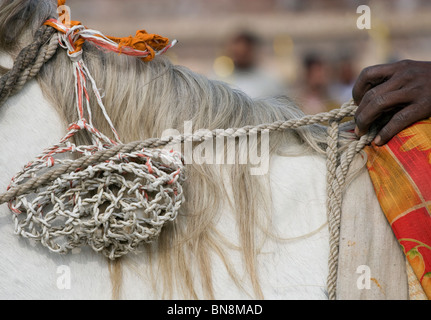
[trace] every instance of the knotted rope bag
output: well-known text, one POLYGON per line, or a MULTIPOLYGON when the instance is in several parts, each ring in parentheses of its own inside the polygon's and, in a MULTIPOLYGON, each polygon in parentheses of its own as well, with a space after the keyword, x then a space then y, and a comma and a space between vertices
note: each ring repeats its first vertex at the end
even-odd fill
MULTIPOLYGON (((115 154, 106 160, 84 168, 65 173, 31 192, 20 195, 10 201, 9 206, 12 211, 16 232, 22 236, 39 241, 53 252, 65 253, 72 249, 86 245, 112 259, 117 258, 129 252, 136 250, 141 243, 150 241, 157 237, 165 223, 176 218, 183 199, 181 182, 184 178, 182 160, 179 154, 160 149, 144 149, 137 151, 115 154)), ((112 141, 84 121, 80 121, 69 128, 70 132, 56 145, 46 150, 14 177, 8 189, 23 185, 31 179, 36 180, 49 170, 54 170, 58 166, 68 166, 73 164, 75 158, 81 155, 92 155, 96 152, 107 150, 115 146, 112 141), (98 144, 77 146, 70 141, 79 130, 87 130, 95 139, 98 144)))
MULTIPOLYGON (((123 148, 119 137, 106 111, 94 80, 82 59, 82 41, 90 41, 103 49, 139 57, 146 62, 156 55, 163 53, 174 44, 163 43, 157 51, 148 44, 142 47, 142 40, 138 41, 140 48, 134 48, 115 42, 97 31, 88 29, 78 23, 69 28, 54 19, 49 19, 39 33, 51 35, 54 40, 47 43, 50 48, 60 46, 67 49, 74 69, 75 83, 75 92, 79 121, 70 125, 68 132, 59 143, 42 152, 37 158, 26 165, 12 180, 8 188, 9 195, 8 203, 13 215, 16 233, 20 235, 40 242, 54 252, 65 253, 72 249, 87 245, 113 260, 129 252, 136 250, 141 243, 150 241, 157 237, 165 224, 176 218, 183 199, 181 183, 184 179, 183 166, 181 154, 160 149, 149 149, 144 146, 133 148, 123 148), (87 82, 89 82, 99 105, 115 137, 115 141, 110 139, 95 128, 92 124, 87 82), (91 138, 93 144, 76 146, 73 142, 73 138, 78 131, 87 131, 91 138), (55 28, 59 33, 46 32, 47 29, 55 28), (86 157, 92 161, 84 163, 86 157), (78 166, 76 159, 82 160, 78 166), (104 157, 94 157, 97 154, 104 157)), ((23 56, 14 67, 19 67, 24 60, 30 66, 21 66, 27 75, 32 62, 26 49, 19 55, 23 56)), ((46 61, 55 53, 55 49, 45 50, 46 42, 38 43, 38 53, 51 52, 46 61)), ((145 34, 149 38, 159 42, 162 37, 145 34)), ((7 84, 15 73, 11 72, 2 83, 7 84)), ((10 93, 17 92, 4 90, 4 101, 10 93)), ((140 39, 144 33, 139 34, 140 39)))

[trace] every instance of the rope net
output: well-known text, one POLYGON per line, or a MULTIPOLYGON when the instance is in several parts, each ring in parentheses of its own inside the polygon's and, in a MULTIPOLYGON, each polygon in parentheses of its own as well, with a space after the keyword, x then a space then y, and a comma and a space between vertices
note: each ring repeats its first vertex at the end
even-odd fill
MULTIPOLYGON (((151 150, 142 149, 137 151, 116 154, 107 160, 62 175, 46 185, 41 185, 30 192, 15 197, 9 201, 9 207, 13 213, 15 232, 23 237, 39 241, 53 252, 66 253, 71 249, 87 245, 113 260, 138 248, 140 244, 154 240, 166 223, 175 219, 184 198, 181 182, 184 178, 181 154, 159 149, 151 150)), ((72 159, 84 155, 88 156, 114 146, 113 142, 84 121, 71 126, 68 134, 56 145, 46 150, 33 161, 27 164, 21 172, 14 176, 8 189, 23 185, 31 179, 37 178, 48 170, 55 169, 59 166, 74 163, 72 159), (85 130, 91 134, 99 145, 76 145, 70 141, 79 130, 85 130)))

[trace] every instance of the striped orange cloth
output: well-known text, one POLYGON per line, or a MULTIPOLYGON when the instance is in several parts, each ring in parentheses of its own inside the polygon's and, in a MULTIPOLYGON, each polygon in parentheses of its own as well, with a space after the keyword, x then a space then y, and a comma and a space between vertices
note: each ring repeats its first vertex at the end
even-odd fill
POLYGON ((378 199, 382 209, 388 220, 410 264, 422 286, 427 297, 431 300, 431 119, 418 122, 400 133, 380 148, 373 144, 365 149, 368 155, 367 167, 378 199))

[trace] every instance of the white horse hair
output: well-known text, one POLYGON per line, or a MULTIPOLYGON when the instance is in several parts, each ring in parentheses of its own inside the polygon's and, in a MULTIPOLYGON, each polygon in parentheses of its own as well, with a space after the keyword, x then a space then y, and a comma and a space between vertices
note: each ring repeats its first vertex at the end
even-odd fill
MULTIPOLYGON (((187 165, 188 176, 185 186, 186 201, 177 220, 163 230, 159 240, 144 247, 142 251, 113 262, 86 248, 67 255, 57 255, 38 244, 15 235, 10 212, 6 205, 0 206, 0 299, 112 299, 156 299, 167 298, 190 299, 327 299, 328 255, 329 251, 326 206, 325 130, 316 125, 294 131, 271 134, 270 145, 271 158, 269 174, 261 176, 251 176, 249 165, 187 165)), ((180 66, 175 66, 161 56, 147 63, 134 58, 103 52, 87 44, 84 48, 84 59, 99 88, 103 89, 105 106, 123 142, 160 137, 165 129, 182 130, 185 121, 192 121, 194 130, 237 127, 300 117, 304 115, 287 97, 255 100, 221 82, 211 81, 180 66)), ((37 78, 26 85, 19 94, 11 98, 0 109, 0 190, 4 192, 12 176, 44 149, 59 141, 66 131, 67 124, 76 120, 72 68, 65 52, 60 48, 54 58, 45 65, 37 78)), ((0 2, 0 48, 3 52, 0 63, 3 68, 9 68, 20 49, 32 41, 32 33, 50 16, 55 16, 56 1, 15 0, 0 2)), ((376 200, 364 165, 363 156, 359 154, 356 177, 347 191, 363 201, 347 201, 347 211, 364 214, 376 200)), ((107 135, 110 131, 99 109, 93 108, 94 125, 107 135)), ((347 133, 341 137, 340 144, 346 143, 352 136, 347 133)), ((92 105, 97 106, 92 95, 92 105)), ((386 288, 385 295, 392 291, 386 288)))

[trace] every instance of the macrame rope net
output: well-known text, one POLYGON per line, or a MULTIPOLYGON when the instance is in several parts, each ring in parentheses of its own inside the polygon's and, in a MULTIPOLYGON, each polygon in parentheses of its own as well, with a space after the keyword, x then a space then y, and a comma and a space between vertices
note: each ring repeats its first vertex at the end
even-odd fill
MULTIPOLYGON (((118 258, 127 253, 136 250, 140 243, 152 241, 160 232, 164 224, 175 219, 183 199, 181 182, 184 178, 182 158, 179 153, 162 149, 147 149, 144 147, 126 152, 119 152, 104 160, 85 167, 80 167, 56 178, 47 185, 40 185, 28 193, 20 194, 8 200, 9 207, 14 215, 15 231, 22 236, 39 241, 53 252, 65 253, 72 249, 86 245, 112 259, 118 258)), ((67 134, 55 145, 45 150, 12 178, 8 190, 25 185, 29 181, 58 166, 70 166, 74 159, 105 151, 121 144, 120 138, 104 106, 96 84, 82 58, 82 48, 83 40, 90 41, 102 49, 138 57, 146 61, 159 54, 163 53, 176 42, 169 44, 165 41, 158 52, 147 43, 144 50, 113 41, 99 32, 75 23, 70 29, 55 19, 49 19, 43 27, 58 31, 47 44, 49 49, 40 49, 41 53, 47 51, 51 53, 53 45, 66 49, 74 70, 76 105, 79 120, 69 126, 67 134), (88 90, 92 90, 99 106, 114 135, 114 141, 97 130, 93 125, 88 90), (72 140, 76 133, 84 130, 90 134, 92 145, 75 145, 72 140)), ((35 60, 48 60, 53 54, 45 55, 35 60)), ((148 38, 160 39, 160 36, 149 35, 148 38)), ((5 78, 5 85, 10 82, 5 78)), ((25 71, 31 68, 27 65, 25 71)))
MULTIPOLYGON (((158 50, 151 49, 147 43, 144 50, 124 45, 121 39, 114 41, 98 32, 86 28, 79 24, 68 27, 54 19, 50 19, 36 33, 34 42, 20 52, 12 69, 0 79, 0 103, 19 91, 27 81, 35 77, 40 69, 55 53, 59 46, 67 49, 75 72, 75 90, 79 120, 69 126, 67 133, 60 142, 44 151, 14 176, 6 192, 0 195, 0 204, 7 202, 12 212, 16 233, 26 238, 34 239, 54 252, 65 253, 75 248, 87 245, 111 259, 115 259, 137 249, 139 245, 156 239, 165 224, 175 219, 184 200, 182 185, 185 175, 181 154, 160 149, 166 145, 187 142, 200 142, 222 136, 231 138, 266 132, 280 131, 320 123, 328 124, 327 137, 327 210, 330 239, 329 272, 327 283, 329 298, 336 299, 336 288, 342 196, 349 167, 355 155, 371 142, 376 133, 374 129, 357 140, 352 140, 342 152, 338 140, 343 120, 354 115, 357 108, 352 101, 345 103, 341 108, 318 114, 274 123, 168 137, 161 139, 155 138, 123 144, 106 112, 93 78, 81 58, 83 41, 90 41, 103 49, 139 57, 147 61, 156 55, 164 52, 176 42, 166 45, 158 50), (114 134, 115 140, 110 139, 92 126, 87 87, 88 80, 102 111, 114 134), (92 145, 75 145, 71 138, 81 130, 87 131, 92 138, 92 145)), ((128 44, 134 41, 129 39, 128 44)))

